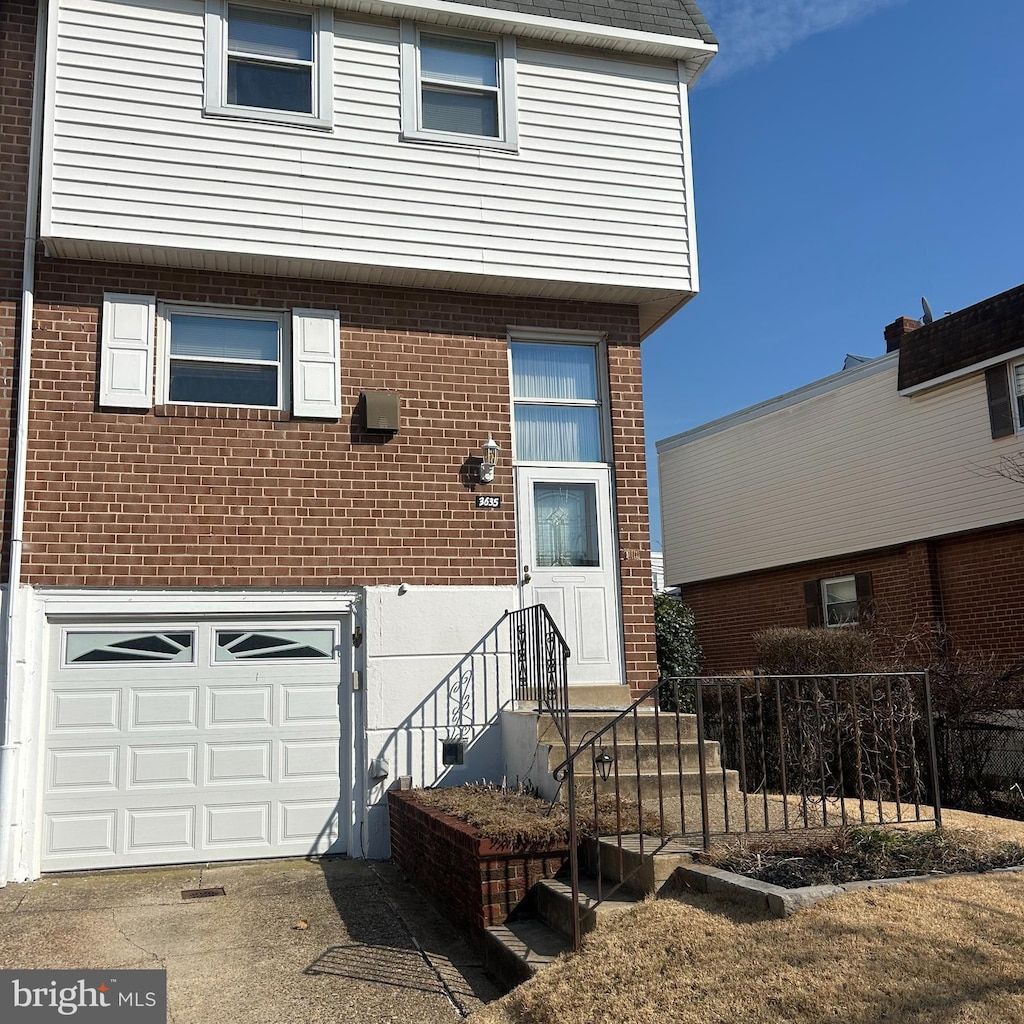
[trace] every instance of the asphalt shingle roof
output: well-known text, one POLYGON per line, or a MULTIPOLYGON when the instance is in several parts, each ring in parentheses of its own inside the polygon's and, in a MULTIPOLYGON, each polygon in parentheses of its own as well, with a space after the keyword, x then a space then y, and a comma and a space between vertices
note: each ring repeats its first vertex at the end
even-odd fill
POLYGON ((717 41, 697 5, 689 0, 462 0, 467 3, 493 9, 624 29, 701 40, 715 45, 717 41))

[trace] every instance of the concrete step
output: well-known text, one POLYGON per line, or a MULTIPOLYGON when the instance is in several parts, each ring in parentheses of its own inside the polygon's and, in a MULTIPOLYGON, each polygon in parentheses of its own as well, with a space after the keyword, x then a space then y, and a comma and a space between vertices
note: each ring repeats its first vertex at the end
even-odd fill
POLYGON ((630 706, 633 702, 632 692, 628 686, 617 684, 577 684, 569 684, 568 692, 570 708, 576 709, 597 708, 605 708, 622 710, 630 706))
MULTIPOLYGON (((699 802, 700 790, 700 774, 696 771, 682 773, 663 771, 660 776, 655 772, 637 772, 619 765, 617 780, 614 772, 607 781, 597 779, 597 790, 599 794, 614 794, 618 792, 620 797, 637 800, 638 780, 640 793, 646 807, 650 799, 650 810, 656 810, 659 793, 668 804, 673 798, 678 802, 680 791, 687 800, 692 797, 699 802)), ((707 793, 721 804, 723 791, 727 793, 730 801, 740 799, 738 771, 717 769, 707 772, 707 793)), ((591 792, 592 780, 588 774, 585 778, 577 778, 577 787, 586 792, 591 792)), ((698 812, 700 803, 695 803, 698 812)))
MULTIPOLYGON (((609 745, 604 749, 609 756, 615 756, 620 766, 620 774, 627 770, 653 772, 659 769, 659 747, 660 751, 660 767, 663 774, 699 771, 699 746, 695 740, 677 743, 674 733, 671 737, 661 736, 660 743, 653 739, 643 739, 636 747, 630 735, 628 744, 620 745, 616 751, 609 745)), ((705 742, 705 765, 708 770, 720 769, 720 748, 717 742, 705 742)), ((548 766, 552 771, 565 760, 565 748, 560 744, 553 744, 550 748, 548 766)), ((585 755, 576 761, 576 772, 586 776, 592 773, 591 758, 585 755)))
POLYGON ((485 970, 501 985, 510 990, 530 978, 539 970, 553 962, 560 954, 571 950, 572 942, 566 936, 541 920, 525 919, 488 927, 483 934, 484 940, 481 945, 485 970))
POLYGON ((581 870, 592 876, 600 875, 611 884, 623 882, 623 889, 641 896, 658 893, 680 866, 692 863, 696 854, 702 851, 701 836, 676 838, 664 840, 656 836, 641 836, 637 834, 628 834, 621 837, 585 840, 581 848, 581 870))
MULTIPOLYGON (((643 709, 635 715, 629 715, 616 725, 615 734, 619 745, 632 744, 635 733, 642 740, 676 741, 676 715, 668 713, 655 714, 653 710, 643 709)), ((613 721, 616 714, 598 711, 573 711, 570 717, 570 740, 575 745, 591 737, 613 721)), ((538 738, 540 742, 558 745, 563 744, 556 724, 546 712, 538 716, 538 738)), ((696 715, 679 715, 679 739, 684 742, 696 742, 696 715)), ((601 739, 607 748, 612 745, 612 736, 610 731, 601 739)))
MULTIPOLYGON (((612 886, 602 880, 600 887, 595 877, 581 877, 579 883, 579 903, 581 914, 581 933, 586 934, 595 928, 598 920, 634 908, 642 897, 633 892, 621 889, 610 895, 608 891, 612 886)), ((531 892, 538 917, 552 928, 570 938, 573 932, 572 897, 572 887, 568 878, 559 877, 538 882, 531 892)))

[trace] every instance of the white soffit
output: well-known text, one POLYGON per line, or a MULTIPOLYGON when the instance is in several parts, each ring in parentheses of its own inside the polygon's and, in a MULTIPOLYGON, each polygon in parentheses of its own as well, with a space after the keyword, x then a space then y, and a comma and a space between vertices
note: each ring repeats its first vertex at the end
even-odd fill
POLYGON ((595 47, 628 53, 679 60, 702 59, 700 68, 718 52, 718 46, 701 40, 501 10, 440 0, 324 0, 324 5, 368 16, 414 20, 418 22, 499 34, 508 33, 525 38, 560 44, 595 47))

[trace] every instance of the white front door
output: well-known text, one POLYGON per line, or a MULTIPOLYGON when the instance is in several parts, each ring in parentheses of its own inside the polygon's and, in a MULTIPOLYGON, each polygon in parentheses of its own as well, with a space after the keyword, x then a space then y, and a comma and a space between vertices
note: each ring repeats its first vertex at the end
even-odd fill
POLYGON ((583 468, 523 467, 517 468, 517 501, 520 549, 522 604, 545 604, 570 647, 569 683, 622 683, 622 651, 618 604, 617 571, 611 505, 611 469, 601 466, 583 468))

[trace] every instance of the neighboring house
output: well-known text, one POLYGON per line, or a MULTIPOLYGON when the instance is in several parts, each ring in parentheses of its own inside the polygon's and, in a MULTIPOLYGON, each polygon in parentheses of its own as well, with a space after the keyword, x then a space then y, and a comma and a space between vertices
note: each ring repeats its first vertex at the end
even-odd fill
POLYGON ((641 690, 655 683, 639 342, 696 293, 687 91, 717 48, 693 3, 517 0, 314 0, 308 4, 238 0, 6 0, 0 9, 0 351, 4 381, 0 411, 12 424, 5 479, 6 662, 0 771, 0 883, 45 871, 325 852, 383 857, 389 846, 384 790, 402 775, 418 785, 503 777, 500 711, 512 700, 506 611, 544 600, 572 646, 571 681, 641 690), (499 450, 492 483, 480 474, 492 437, 499 450))
POLYGON ((654 592, 659 593, 665 590, 664 561, 664 556, 662 551, 651 551, 651 567, 652 583, 654 592))
POLYGON ((885 329, 888 353, 866 362, 851 360, 841 373, 658 443, 666 580, 694 610, 707 672, 730 672, 754 667, 753 633, 770 626, 859 627, 873 622, 895 637, 944 632, 953 649, 992 654, 1009 664, 1024 660, 1024 605, 1020 580, 1024 561, 1024 483, 998 475, 1004 458, 1024 450, 1024 285, 925 325, 903 317, 885 329))

